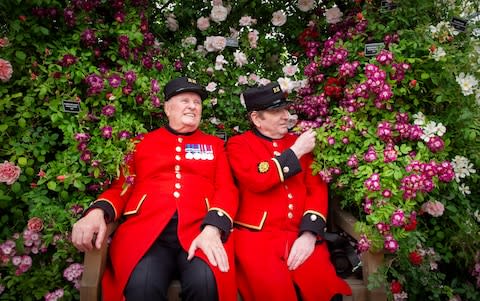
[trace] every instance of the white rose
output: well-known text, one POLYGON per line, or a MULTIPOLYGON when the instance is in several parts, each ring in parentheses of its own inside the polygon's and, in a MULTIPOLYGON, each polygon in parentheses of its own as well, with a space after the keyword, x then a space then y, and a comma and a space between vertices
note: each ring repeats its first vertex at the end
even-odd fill
POLYGON ((282 10, 278 10, 272 14, 272 19, 271 21, 274 26, 281 26, 285 24, 287 18, 285 14, 282 10))
POLYGON ((315 4, 314 0, 300 0, 297 2, 297 6, 301 11, 306 12, 313 9, 315 5, 315 4))
POLYGON ((331 8, 326 10, 325 14, 327 23, 331 24, 335 24, 341 21, 343 14, 338 7, 333 7, 331 8))
POLYGON ((245 54, 239 50, 235 50, 237 51, 234 54, 234 60, 237 65, 237 66, 241 67, 246 64, 248 63, 247 58, 245 54))
POLYGON ((212 8, 210 16, 212 21, 219 23, 226 20, 226 19, 228 12, 227 8, 221 5, 216 5, 212 7, 212 8))
POLYGON ((183 47, 187 47, 192 45, 195 46, 197 42, 197 41, 196 37, 191 36, 184 38, 182 41, 182 45, 183 47))
POLYGON ((217 87, 217 83, 213 82, 211 82, 205 87, 206 91, 211 92, 215 91, 217 87))

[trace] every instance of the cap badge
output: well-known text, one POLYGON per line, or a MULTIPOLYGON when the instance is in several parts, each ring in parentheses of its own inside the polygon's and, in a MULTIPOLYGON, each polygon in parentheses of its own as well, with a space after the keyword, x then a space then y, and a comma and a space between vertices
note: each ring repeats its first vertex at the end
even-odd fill
POLYGON ((281 89, 279 88, 281 87, 276 86, 272 88, 274 94, 275 93, 279 93, 281 89))
POLYGON ((196 84, 197 83, 196 80, 189 78, 187 78, 187 81, 190 83, 196 84))
POLYGON ((266 173, 269 169, 269 163, 265 161, 264 162, 260 162, 258 165, 258 171, 261 173, 266 173))

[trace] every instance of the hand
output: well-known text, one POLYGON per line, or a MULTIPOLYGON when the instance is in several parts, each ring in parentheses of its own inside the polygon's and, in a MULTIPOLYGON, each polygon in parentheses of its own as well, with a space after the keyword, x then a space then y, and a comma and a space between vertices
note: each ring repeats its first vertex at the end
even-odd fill
POLYGON ((308 259, 314 250, 316 241, 316 236, 312 233, 307 231, 303 233, 302 232, 301 236, 296 239, 292 247, 288 258, 287 263, 289 270, 295 270, 308 259))
POLYGON ((295 142, 290 148, 295 154, 299 160, 304 154, 310 153, 313 149, 315 145, 316 134, 314 130, 312 129, 308 129, 308 130, 304 132, 297 138, 295 142))
POLYGON ((84 252, 92 250, 94 246, 98 249, 101 247, 102 243, 105 238, 106 232, 106 225, 104 217, 104 213, 102 209, 96 208, 88 212, 86 216, 77 221, 73 226, 72 233, 72 242, 76 248, 80 251, 84 252))
POLYGON ((224 247, 221 240, 221 235, 220 231, 217 227, 210 225, 206 225, 202 231, 193 241, 189 249, 188 254, 188 260, 191 260, 194 256, 196 249, 200 248, 204 253, 209 261, 213 266, 217 266, 222 272, 228 272, 229 268, 228 258, 224 247))

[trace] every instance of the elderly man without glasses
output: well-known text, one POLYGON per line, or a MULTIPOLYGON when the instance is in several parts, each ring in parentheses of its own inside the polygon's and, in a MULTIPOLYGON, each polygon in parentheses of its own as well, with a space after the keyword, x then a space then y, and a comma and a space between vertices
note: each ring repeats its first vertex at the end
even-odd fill
POLYGON ((182 300, 206 300, 235 301, 237 297, 232 240, 228 238, 232 228, 233 217, 237 209, 237 190, 234 184, 222 140, 202 132, 198 129, 201 120, 202 102, 207 96, 205 89, 190 78, 182 77, 170 81, 164 88, 165 103, 164 108, 169 125, 146 134, 136 146, 132 159, 128 164, 129 175, 133 176, 135 182, 128 184, 124 175, 114 181, 109 189, 102 193, 81 219, 73 225, 72 242, 81 251, 88 251, 95 247, 99 248, 105 237, 106 223, 123 219, 113 236, 109 251, 109 261, 102 280, 103 301, 126 301, 167 300, 167 290, 173 277, 180 279, 182 290, 182 300))

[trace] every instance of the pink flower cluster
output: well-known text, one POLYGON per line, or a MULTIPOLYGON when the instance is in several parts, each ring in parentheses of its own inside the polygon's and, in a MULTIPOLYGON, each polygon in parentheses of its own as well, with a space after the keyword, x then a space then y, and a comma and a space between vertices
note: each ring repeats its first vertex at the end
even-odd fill
POLYGON ((61 299, 64 295, 64 290, 60 288, 61 289, 54 290, 56 291, 46 293, 44 296, 45 301, 56 301, 61 299))
POLYGON ((390 252, 391 253, 393 253, 397 251, 399 247, 399 243, 398 242, 391 234, 388 234, 384 236, 384 249, 390 252))
POLYGON ((357 244, 357 250, 360 252, 365 252, 369 250, 371 246, 371 242, 366 235, 362 234, 357 244))
POLYGON ((436 187, 433 180, 437 176, 439 180, 443 182, 450 182, 454 179, 455 175, 453 167, 450 162, 446 161, 439 163, 432 161, 429 163, 422 163, 418 161, 412 161, 406 168, 406 172, 413 173, 404 177, 401 181, 400 190, 404 191, 403 196, 404 200, 412 199, 416 197, 417 192, 430 192, 436 187))
POLYGON ((0 183, 2 182, 8 184, 6 185, 11 185, 16 182, 20 175, 21 171, 20 167, 19 167, 12 163, 7 161, 4 161, 4 163, 0 163, 0 183))
POLYGON ((365 180, 364 185, 369 191, 378 191, 381 189, 380 180, 380 175, 377 173, 373 173, 370 177, 365 180))
POLYGON ((80 280, 83 273, 84 268, 82 264, 78 263, 73 263, 64 270, 63 274, 64 278, 73 283, 75 288, 79 289, 80 287, 80 280))

